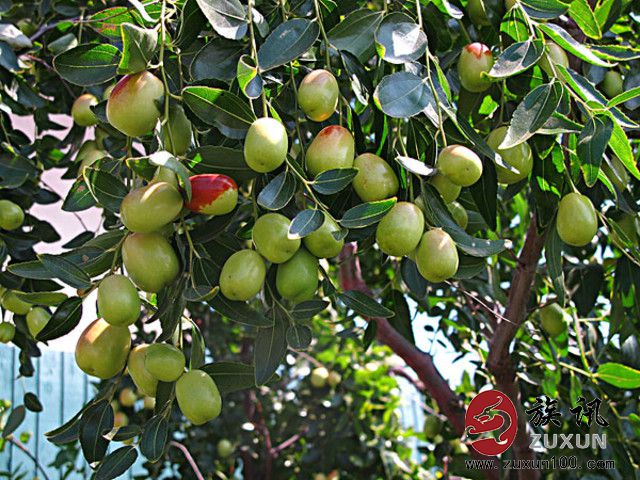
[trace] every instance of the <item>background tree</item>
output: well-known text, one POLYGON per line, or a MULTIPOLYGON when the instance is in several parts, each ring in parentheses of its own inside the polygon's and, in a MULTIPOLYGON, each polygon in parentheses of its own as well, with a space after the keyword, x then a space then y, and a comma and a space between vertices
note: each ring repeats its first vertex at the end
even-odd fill
MULTIPOLYGON (((3 308, 14 316, 2 326, 2 335, 21 349, 20 375, 31 376, 38 344, 68 334, 80 321, 83 299, 99 285, 107 304, 79 343, 78 362, 85 371, 106 380, 94 399, 65 425, 47 436, 57 444, 79 441, 85 458, 103 479, 129 467, 140 451, 152 464, 163 458, 179 411, 196 425, 241 407, 229 390, 269 388, 289 350, 305 350, 314 344, 314 316, 329 316, 334 334, 360 336, 365 346, 378 339, 406 362, 449 425, 448 436, 465 440, 464 404, 486 385, 502 391, 516 404, 519 433, 504 458, 531 459, 530 432, 580 433, 595 427, 570 413, 581 397, 602 399, 609 423, 607 449, 575 451, 581 458, 615 459, 617 471, 629 474, 637 470, 638 302, 637 188, 638 28, 633 1, 538 0, 451 2, 367 2, 195 0, 149 2, 50 3, 0 2, 6 21, 23 29, 5 28, 0 59, 3 91, 0 224, 5 256, 3 308), (30 205, 58 200, 39 181, 43 169, 64 168, 75 181, 62 206, 71 213, 97 205, 103 209, 103 232, 85 232, 67 244, 63 255, 36 255, 34 244, 59 238, 49 224, 28 214, 30 205), (478 371, 454 392, 412 335, 412 306, 435 317, 457 351, 478 353, 478 371), (115 436, 104 436, 116 420, 110 405, 127 365, 138 387, 156 396, 154 415, 137 426, 120 427, 115 436), (49 115, 71 112, 76 123, 62 142, 45 133, 32 143, 12 126, 8 113, 33 115, 39 132, 60 128, 49 115), (529 424, 525 410, 542 394, 559 401, 559 425, 529 424), (208 333, 233 328, 245 338, 233 355, 217 355, 208 333), (199 311, 205 303, 214 323, 199 324, 184 310, 199 311), (155 345, 128 357, 130 329, 136 346, 145 341, 155 345), (83 143, 85 128, 96 124, 96 141, 83 143), (60 294, 61 282, 79 290, 76 297, 60 294), (134 441, 106 455, 109 442, 134 441), (128 276, 103 281, 118 271, 128 276)), ((463 464, 433 456, 446 471, 472 475, 463 464)), ((16 406, 7 422, 16 426, 25 409, 16 406)), ((536 478, 540 471, 522 470, 519 478, 536 478)), ((540 454, 547 458, 563 452, 556 446, 540 454)))

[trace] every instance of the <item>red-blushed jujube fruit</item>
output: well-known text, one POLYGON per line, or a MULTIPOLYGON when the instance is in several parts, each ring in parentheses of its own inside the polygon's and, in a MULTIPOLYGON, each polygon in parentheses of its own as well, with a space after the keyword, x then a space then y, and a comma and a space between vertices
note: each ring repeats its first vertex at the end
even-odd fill
POLYGON ((24 223, 25 215, 23 209, 15 203, 6 199, 2 199, 0 202, 0 228, 10 231, 18 229, 24 223))
POLYGON ((140 344, 131 349, 128 357, 127 368, 129 375, 140 392, 149 397, 155 397, 158 381, 146 368, 145 364, 147 351, 150 345, 148 344, 140 344))
POLYGON ((455 221, 462 229, 466 229, 468 222, 468 214, 465 208, 459 203, 454 201, 448 204, 447 203, 447 207, 452 216, 455 221))
POLYGON ((288 231, 292 222, 286 217, 277 213, 268 213, 258 218, 253 226, 252 238, 257 250, 264 258, 273 263, 279 264, 289 260, 300 248, 301 242, 300 238, 292 239, 288 237, 288 231))
POLYGON ((89 375, 102 379, 107 379, 111 378, 124 369, 130 350, 131 337, 128 327, 114 326, 99 318, 90 324, 81 335, 76 346, 75 354, 76 362, 80 369, 89 375))
POLYGON ((409 202, 399 202, 392 207, 379 223, 376 232, 376 240, 380 249, 388 255, 399 257, 410 254, 418 246, 424 230, 424 217, 422 212, 418 206, 409 202))
POLYGON ((244 145, 244 154, 245 160, 249 167, 255 171, 262 173, 270 172, 276 169, 283 164, 286 158, 288 150, 288 138, 286 130, 283 124, 274 118, 266 117, 258 119, 252 123, 247 133, 244 145))
POLYGON ((484 75, 490 71, 493 66, 494 62, 493 56, 490 49, 486 45, 476 42, 468 45, 463 48, 457 65, 457 69, 462 87, 471 92, 479 93, 488 89, 491 85, 491 79, 484 75))
POLYGON ((541 69, 547 73, 551 77, 555 76, 554 73, 554 69, 551 65, 561 65, 566 68, 569 67, 569 60, 565 51, 554 42, 546 41, 545 54, 543 54, 538 63, 541 69))
POLYGON ((449 203, 457 199, 461 191, 461 186, 454 183, 449 178, 439 172, 435 175, 430 178, 429 182, 440 194, 445 202, 445 203, 449 203))
POLYGON ((345 243, 343 239, 337 240, 332 233, 342 230, 339 226, 328 214, 324 212, 324 221, 320 228, 303 238, 303 243, 309 252, 319 258, 331 258, 337 256, 340 252, 345 243))
POLYGON ((438 157, 436 166, 440 172, 444 175, 452 182, 462 187, 470 186, 477 182, 481 177, 483 169, 482 162, 476 153, 464 146, 460 145, 451 145, 442 149, 438 157))
POLYGON ((32 307, 31 303, 26 302, 19 298, 13 290, 7 290, 2 296, 0 303, 3 309, 14 313, 18 315, 25 315, 29 312, 32 307))
POLYGON ((12 341, 15 335, 15 327, 13 324, 6 322, 0 322, 0 343, 6 344, 12 341))
POLYGON ((313 298, 318 288, 318 259, 303 248, 297 251, 293 257, 284 263, 278 265, 276 277, 276 286, 279 293, 282 297, 295 303, 299 303, 313 298))
POLYGON ((262 288, 266 275, 266 267, 263 259, 257 251, 246 249, 235 253, 225 262, 221 271, 219 283, 221 293, 227 298, 231 300, 246 301, 254 297, 262 288))
POLYGON ((41 307, 34 307, 26 314, 26 321, 28 329, 31 335, 35 338, 44 328, 48 323, 51 317, 51 315, 48 311, 41 307))
POLYGON ((443 230, 439 228, 435 228, 424 233, 415 254, 415 260, 420 274, 427 280, 433 283, 439 283, 444 281, 453 276, 457 271, 459 263, 459 259, 456 245, 452 238, 443 230))
POLYGON ((98 104, 98 99, 92 94, 87 93, 78 97, 74 102, 71 109, 71 115, 75 123, 80 126, 86 127, 95 125, 99 122, 93 111, 89 108, 98 104))
POLYGON ((136 286, 145 292, 156 293, 174 281, 179 272, 180 266, 176 252, 166 239, 160 233, 135 233, 127 236, 123 243, 122 250, 122 255, 124 266, 129 276, 136 286))
POLYGON ((505 162, 515 168, 519 173, 512 172, 500 165, 496 165, 497 178, 499 183, 508 184, 514 184, 528 177, 532 170, 533 166, 533 157, 531 149, 526 141, 516 146, 504 149, 498 148, 506 136, 508 129, 506 126, 501 126, 492 131, 487 138, 487 143, 493 150, 499 154, 505 162))
POLYGON ((133 324, 140 317, 141 301, 137 290, 131 281, 125 275, 113 274, 103 279, 100 283, 97 296, 98 312, 101 317, 110 324, 117 326, 127 326, 133 324))
POLYGON ((327 120, 335 111, 337 107, 339 96, 339 89, 337 81, 333 74, 326 70, 322 69, 318 69, 311 72, 305 76, 298 88, 298 104, 305 114, 313 121, 320 122, 327 120))
POLYGON ((185 205, 188 209, 196 213, 207 215, 224 215, 233 211, 237 204, 238 200, 238 188, 236 182, 231 178, 222 174, 201 174, 190 177, 192 193, 192 199, 185 205))
POLYGON ((621 94, 624 90, 622 77, 620 73, 614 70, 608 70, 605 74, 602 83, 602 90, 608 98, 612 98, 617 96, 621 94))
POLYGON ((216 418, 221 413, 222 401, 218 388, 213 379, 202 370, 192 370, 183 374, 177 382, 175 391, 178 404, 183 414, 189 421, 195 425, 201 425, 216 418))
POLYGON ((559 336, 567 330, 567 316, 563 309, 556 303, 551 303, 541 308, 538 312, 543 330, 550 336, 554 338, 559 336))
POLYGON ((115 128, 126 135, 132 137, 138 137, 149 133, 154 129, 161 114, 156 101, 164 95, 164 86, 161 80, 147 70, 131 75, 126 75, 114 87, 107 102, 106 112, 109 123, 115 128))
POLYGON ((597 215, 591 200, 587 197, 578 193, 573 192, 564 196, 560 201, 557 214, 556 225, 558 234, 563 242, 569 245, 578 247, 583 246, 591 242, 597 232, 598 224, 597 215))
POLYGON ((165 382, 174 382, 183 374, 186 363, 185 357, 181 350, 172 345, 163 343, 150 344, 146 352, 145 361, 145 366, 147 371, 160 381, 165 382))
POLYGON ((162 138, 165 149, 174 155, 179 156, 184 155, 191 145, 192 137, 192 126, 183 109, 180 105, 172 105, 169 110, 168 120, 162 126, 162 138))
POLYGON ((184 205, 183 199, 179 191, 172 185, 166 182, 155 182, 131 191, 125 196, 120 207, 121 219, 126 228, 133 232, 146 233, 155 232, 173 221, 180 213, 184 205))
POLYGON ((381 200, 391 197, 397 193, 399 187, 399 183, 396 174, 388 163, 377 155, 370 153, 364 153, 355 158, 354 163, 354 167, 359 170, 353 181, 353 187, 357 194, 363 202, 369 202, 381 200))
POLYGON ((346 128, 336 125, 332 125, 320 131, 311 143, 306 153, 306 167, 310 176, 314 177, 323 172, 328 170, 342 168, 349 168, 353 167, 355 151, 355 143, 352 135, 346 128))

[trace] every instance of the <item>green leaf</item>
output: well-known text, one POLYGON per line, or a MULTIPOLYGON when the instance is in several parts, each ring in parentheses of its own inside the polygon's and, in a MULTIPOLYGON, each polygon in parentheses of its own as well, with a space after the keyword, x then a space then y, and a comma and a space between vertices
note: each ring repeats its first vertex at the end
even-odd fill
POLYGON ((359 9, 350 13, 339 23, 328 32, 328 37, 329 41, 336 49, 349 52, 356 57, 362 62, 368 61, 375 53, 374 42, 374 35, 383 17, 383 13, 366 9, 359 9))
POLYGON ((340 221, 341 225, 346 228, 363 228, 378 223, 395 204, 397 200, 395 197, 393 198, 380 201, 363 203, 349 209, 345 213, 340 221))
POLYGON ((191 346, 189 368, 191 370, 195 369, 199 369, 204 363, 206 350, 206 344, 203 336, 197 324, 192 323, 191 328, 191 337, 192 335, 191 346))
POLYGON ((515 43, 506 48, 497 59, 488 76, 495 78, 505 78, 519 74, 536 64, 544 52, 544 46, 541 40, 534 39, 530 39, 524 42, 515 43))
POLYGON ((440 227, 450 235, 458 248, 469 255, 476 257, 486 257, 498 254, 506 248, 504 240, 490 240, 475 238, 466 233, 452 218, 447 208, 439 194, 434 188, 427 184, 423 183, 422 188, 422 194, 425 205, 425 215, 428 222, 433 226, 440 227))
POLYGON ((159 151, 152 154, 148 157, 149 162, 153 165, 166 168, 174 172, 177 176, 180 182, 180 185, 184 191, 188 202, 191 198, 192 192, 190 180, 190 172, 177 158, 167 151, 159 151))
POLYGON ((255 383, 257 386, 266 384, 275 373, 284 358, 287 348, 285 333, 286 326, 284 320, 278 316, 274 316, 274 322, 271 327, 259 329, 256 336, 254 349, 255 383))
POLYGON ((431 104, 436 104, 431 90, 426 81, 411 73, 407 72, 397 72, 383 78, 376 88, 374 95, 374 100, 377 106, 386 114, 394 118, 404 118, 411 117, 420 113, 431 104))
POLYGON ((327 308, 329 304, 326 300, 315 299, 302 302, 294 306, 291 312, 292 317, 297 320, 304 320, 312 318, 327 308))
POLYGON ((629 89, 613 98, 608 102, 607 106, 612 107, 619 105, 640 96, 640 86, 629 89))
POLYGON ((134 74, 145 70, 152 59, 156 51, 158 40, 158 34, 156 30, 142 28, 130 23, 123 23, 121 26, 121 34, 123 46, 123 52, 117 70, 117 74, 134 74))
POLYGON ((547 120, 556 110, 562 97, 563 89, 562 84, 554 80, 548 84, 544 84, 539 86, 529 93, 518 106, 513 115, 506 136, 498 149, 507 149, 518 145, 526 141, 532 136, 544 125, 547 120))
POLYGON ((565 303, 565 294, 566 288, 564 282, 564 275, 562 265, 562 253, 563 243, 558 235, 555 223, 549 228, 545 242, 545 257, 548 273, 553 283, 558 302, 563 307, 565 303))
POLYGON ((224 316, 238 323, 255 327, 269 327, 273 325, 273 321, 250 307, 244 302, 234 301, 227 299, 222 295, 218 295, 208 302, 210 306, 224 316))
POLYGON ((74 442, 78 440, 81 415, 89 405, 87 405, 71 419, 61 426, 44 434, 48 441, 56 445, 63 445, 74 442))
POLYGON ((225 136, 235 139, 241 139, 245 137, 248 129, 256 118, 248 104, 235 94, 222 89, 200 86, 185 87, 182 92, 183 100, 190 110, 201 120, 205 123, 217 127, 225 136))
POLYGON ((14 408, 9 415, 4 425, 2 432, 2 438, 5 439, 14 433, 20 426, 24 420, 26 415, 26 411, 25 406, 21 405, 14 408))
POLYGON ((261 71, 266 71, 293 61, 309 50, 318 38, 320 30, 317 22, 300 18, 296 18, 282 23, 276 28, 271 33, 265 40, 258 51, 258 64, 261 71))
POLYGON ((626 168, 635 178, 640 179, 640 171, 637 166, 633 153, 630 142, 625 132, 616 120, 613 124, 613 128, 609 144, 610 147, 626 168))
POLYGON ((598 178, 598 174, 604 153, 611 136, 613 127, 613 121, 607 116, 598 116, 590 117, 580 135, 576 149, 576 153, 581 162, 587 186, 592 187, 596 182, 598 178))
POLYGON ((560 0, 521 0, 520 2, 529 16, 536 19, 543 20, 547 20, 556 18, 566 13, 568 6, 560 0))
POLYGON ((248 98, 253 99, 259 98, 263 89, 263 80, 259 73, 258 66, 251 56, 247 55, 243 55, 237 63, 237 77, 238 83, 243 92, 248 98))
POLYGON ((569 6, 569 13, 570 15, 584 33, 586 35, 591 38, 598 39, 602 38, 602 31, 593 11, 590 6, 587 0, 573 0, 569 6))
POLYGON ((141 453, 152 463, 157 462, 162 456, 169 437, 169 427, 168 422, 163 415, 154 415, 146 424, 143 431, 139 445, 141 453))
POLYGON ((86 167, 83 172, 85 182, 96 201, 106 209, 118 214, 122 201, 128 192, 127 188, 121 180, 112 174, 94 168, 86 167))
POLYGON ((397 289, 393 289, 391 295, 391 301, 395 315, 388 320, 391 326, 410 342, 413 345, 415 345, 415 341, 412 324, 412 318, 408 303, 403 293, 397 289))
POLYGON ((112 429, 114 424, 114 412, 112 406, 106 399, 102 399, 89 407, 83 414, 80 423, 79 439, 84 457, 89 464, 102 460, 107 452, 109 441, 102 436, 112 429))
POLYGON ((586 62, 597 66, 606 67, 612 67, 614 65, 600 58, 591 51, 587 44, 578 42, 568 32, 558 25, 550 23, 541 23, 538 26, 547 36, 561 47, 586 62))
POLYGON ((463 254, 459 254, 459 262, 458 269, 454 275, 454 278, 459 279, 470 279, 477 276, 487 268, 487 264, 484 258, 470 256, 463 254))
POLYGON ((287 328, 286 335, 286 340, 289 347, 294 350, 304 350, 308 349, 311 343, 313 337, 311 328, 305 325, 291 325, 287 328))
POLYGON ((320 228, 324 222, 325 217, 322 211, 315 209, 306 209, 297 214, 295 218, 293 219, 289 228, 288 237, 291 239, 299 239, 307 236, 320 228))
POLYGON ((376 317, 387 318, 393 317, 396 313, 381 305, 373 299, 360 291, 350 290, 343 293, 338 294, 337 298, 349 308, 361 315, 367 318, 372 318, 376 317))
POLYGON ((238 182, 249 180, 255 177, 258 174, 245 163, 243 151, 238 149, 233 149, 228 147, 214 146, 207 145, 196 149, 194 158, 190 160, 188 166, 195 174, 216 173, 221 173, 231 177, 238 182))
POLYGON ((183 298, 189 302, 207 302, 213 298, 217 295, 219 291, 219 287, 203 286, 199 285, 194 287, 188 287, 182 294, 183 298))
POLYGON ((203 46, 198 52, 192 62, 190 68, 193 79, 197 81, 209 79, 214 79, 226 82, 233 80, 235 76, 236 65, 244 50, 244 45, 240 43, 227 40, 223 38, 216 38, 203 46))
POLYGON ((628 61, 640 59, 640 50, 627 45, 591 45, 591 50, 598 56, 606 60, 615 61, 628 61))
POLYGON ((216 362, 202 366, 200 369, 212 377, 222 395, 246 389, 255 388, 255 370, 253 366, 248 364, 229 362, 216 362))
POLYGON ((82 314, 82 299, 78 297, 71 297, 66 300, 57 308, 44 328, 37 334, 36 339, 39 341, 47 341, 62 337, 72 331, 80 322, 82 314))
POLYGON ((267 184, 260 192, 257 199, 258 204, 265 209, 275 211, 280 210, 286 206, 292 198, 295 193, 297 186, 297 182, 295 177, 287 171, 283 171, 267 184))
POLYGON ((78 178, 71 187, 62 205, 62 210, 69 212, 76 212, 85 210, 96 205, 95 199, 88 188, 83 178, 78 178))
POLYGON ((312 184, 313 189, 319 193, 325 195, 331 195, 340 192, 350 184, 357 174, 358 170, 354 168, 342 168, 338 169, 333 169, 325 171, 316 176, 312 184))
POLYGON ((186 0, 183 5, 180 14, 179 24, 174 42, 177 47, 183 50, 193 44, 206 24, 206 18, 198 5, 196 0, 186 0))
POLYGON ((248 27, 246 11, 239 0, 196 0, 202 12, 209 21, 216 32, 223 37, 232 40, 238 40, 245 36, 248 27))
POLYGON ((427 36, 420 26, 414 23, 411 17, 399 12, 395 12, 388 15, 383 19, 376 32, 375 36, 376 46, 379 56, 389 63, 396 64, 410 63, 417 60, 425 53, 427 46, 427 36))
POLYGON ((37 396, 33 392, 28 392, 24 394, 23 402, 25 406, 29 411, 36 412, 42 412, 43 407, 37 396))
POLYGON ((115 77, 118 65, 120 61, 120 52, 115 46, 108 44, 84 44, 66 51, 56 56, 53 61, 53 66, 61 77, 71 83, 82 86, 98 85, 106 82, 115 77))
POLYGON ((67 299, 67 295, 63 293, 59 292, 23 292, 17 291, 15 293, 17 297, 26 302, 32 304, 36 305, 53 306, 58 305, 63 302, 67 299))
POLYGON ((59 279, 71 287, 78 289, 88 289, 91 285, 91 279, 80 267, 62 257, 48 254, 41 254, 38 257, 43 266, 51 273, 53 277, 59 279))
POLYGON ((0 41, 0 65, 11 72, 19 72, 20 68, 17 57, 10 45, 3 41, 0 41))
POLYGON ((473 199, 484 221, 491 230, 496 230, 497 226, 497 189, 498 191, 497 176, 495 166, 483 159, 483 172, 479 180, 474 184, 469 187, 473 199))
POLYGON ((115 450, 105 457, 95 472, 95 480, 112 480, 123 474, 134 464, 138 457, 138 455, 135 446, 124 446, 115 450))
POLYGON ((631 389, 640 388, 640 371, 637 370, 622 364, 610 362, 608 363, 601 364, 596 372, 595 376, 600 379, 618 388, 630 390, 631 389))

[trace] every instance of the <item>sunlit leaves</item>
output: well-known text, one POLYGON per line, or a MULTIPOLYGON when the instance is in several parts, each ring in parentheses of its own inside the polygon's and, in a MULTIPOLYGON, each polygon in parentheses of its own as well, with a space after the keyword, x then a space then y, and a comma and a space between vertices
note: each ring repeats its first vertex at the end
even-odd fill
POLYGON ((115 77, 120 59, 120 52, 115 46, 108 44, 85 44, 66 51, 55 57, 53 63, 54 67, 61 77, 74 84, 84 86, 97 85, 105 82, 115 77))
POLYGON ((259 67, 262 71, 269 70, 294 60, 304 53, 311 47, 318 37, 320 31, 317 23, 313 21, 299 18, 287 21, 279 25, 267 38, 258 51, 258 61, 259 67))

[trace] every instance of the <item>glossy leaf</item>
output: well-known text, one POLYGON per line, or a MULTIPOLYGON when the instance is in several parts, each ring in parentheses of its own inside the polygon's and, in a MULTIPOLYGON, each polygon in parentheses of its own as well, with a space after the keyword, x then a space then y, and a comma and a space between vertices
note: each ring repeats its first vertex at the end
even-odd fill
POLYGON ((274 211, 279 210, 286 206, 292 198, 297 188, 297 183, 295 177, 285 170, 279 174, 262 189, 257 200, 258 204, 265 209, 274 211))
POLYGON ((361 315, 368 318, 372 318, 376 317, 387 318, 393 317, 396 313, 381 305, 373 299, 361 292, 354 290, 350 290, 338 295, 337 298, 349 308, 361 315))
POLYGON ((57 307, 46 326, 40 331, 36 337, 38 341, 47 341, 62 337, 72 331, 80 322, 82 315, 82 299, 78 297, 70 297, 57 307))
POLYGON ((427 46, 427 36, 420 26, 414 23, 411 18, 402 13, 396 12, 388 15, 383 19, 376 32, 375 36, 376 46, 379 56, 389 63, 398 64, 410 62, 417 60, 425 53, 427 46))
POLYGON ((328 32, 328 38, 330 42, 336 49, 349 52, 362 62, 365 62, 371 58, 375 52, 374 43, 374 35, 382 19, 382 13, 366 9, 359 9, 350 13, 338 24, 328 32))
POLYGON ((334 169, 325 171, 316 176, 312 185, 313 189, 319 193, 325 195, 331 195, 340 192, 350 184, 357 174, 358 170, 354 168, 343 168, 339 169, 334 169))
POLYGON ((324 222, 324 215, 322 211, 315 209, 306 209, 297 214, 292 221, 289 230, 288 237, 292 239, 302 238, 312 233, 321 227, 324 222))
POLYGON ((613 127, 613 122, 608 116, 594 116, 588 120, 578 139, 576 153, 582 164, 586 184, 591 187, 595 184, 598 178, 598 174, 604 153, 612 133, 613 127))
POLYGON ((287 349, 286 335, 285 331, 286 325, 282 318, 275 316, 273 325, 271 327, 261 328, 257 332, 254 349, 255 381, 255 385, 264 385, 273 376, 283 359, 287 349))
POLYGON ((53 61, 53 65, 57 72, 66 80, 71 83, 82 86, 88 86, 102 84, 114 78, 120 61, 120 52, 115 46, 108 44, 85 44, 71 49, 56 56, 53 61))
POLYGON ((148 64, 153 58, 157 46, 158 38, 158 34, 156 30, 141 28, 130 23, 123 23, 121 26, 121 31, 123 46, 122 56, 119 63, 117 71, 118 74, 132 74, 140 72, 146 69, 148 64))
POLYGON ((318 25, 315 21, 299 18, 295 18, 284 22, 274 29, 271 33, 265 40, 258 51, 258 63, 261 71, 266 71, 285 64, 296 59, 310 49, 318 37, 320 30, 318 25))
POLYGON ((95 480, 111 480, 116 478, 124 473, 136 462, 138 455, 136 448, 133 446, 124 446, 115 450, 105 457, 95 472, 95 480))
POLYGON ((397 72, 383 78, 376 88, 374 95, 374 100, 377 106, 386 114, 394 118, 402 118, 411 117, 418 114, 423 111, 426 107, 435 102, 432 92, 426 81, 411 73, 407 72, 397 72))
POLYGON ((78 266, 62 257, 48 254, 41 254, 38 258, 44 267, 50 272, 53 277, 61 280, 65 283, 77 289, 88 289, 91 285, 91 280, 87 274, 78 266))
POLYGON ((496 60, 494 65, 488 75, 495 78, 505 78, 519 74, 536 64, 541 57, 544 51, 544 46, 541 40, 532 40, 530 39, 524 42, 514 43, 504 50, 496 60))
POLYGON ((600 365, 597 370, 595 376, 605 382, 618 388, 628 389, 626 390, 640 388, 640 371, 623 364, 608 362, 600 365))
POLYGON ((241 4, 239 0, 196 0, 202 12, 209 21, 216 32, 223 37, 233 40, 238 40, 245 36, 248 27, 245 7, 241 4))
POLYGON ((141 452, 150 462, 155 463, 162 457, 169 437, 169 428, 168 421, 161 415, 154 415, 146 424, 143 431, 139 446, 141 452))

